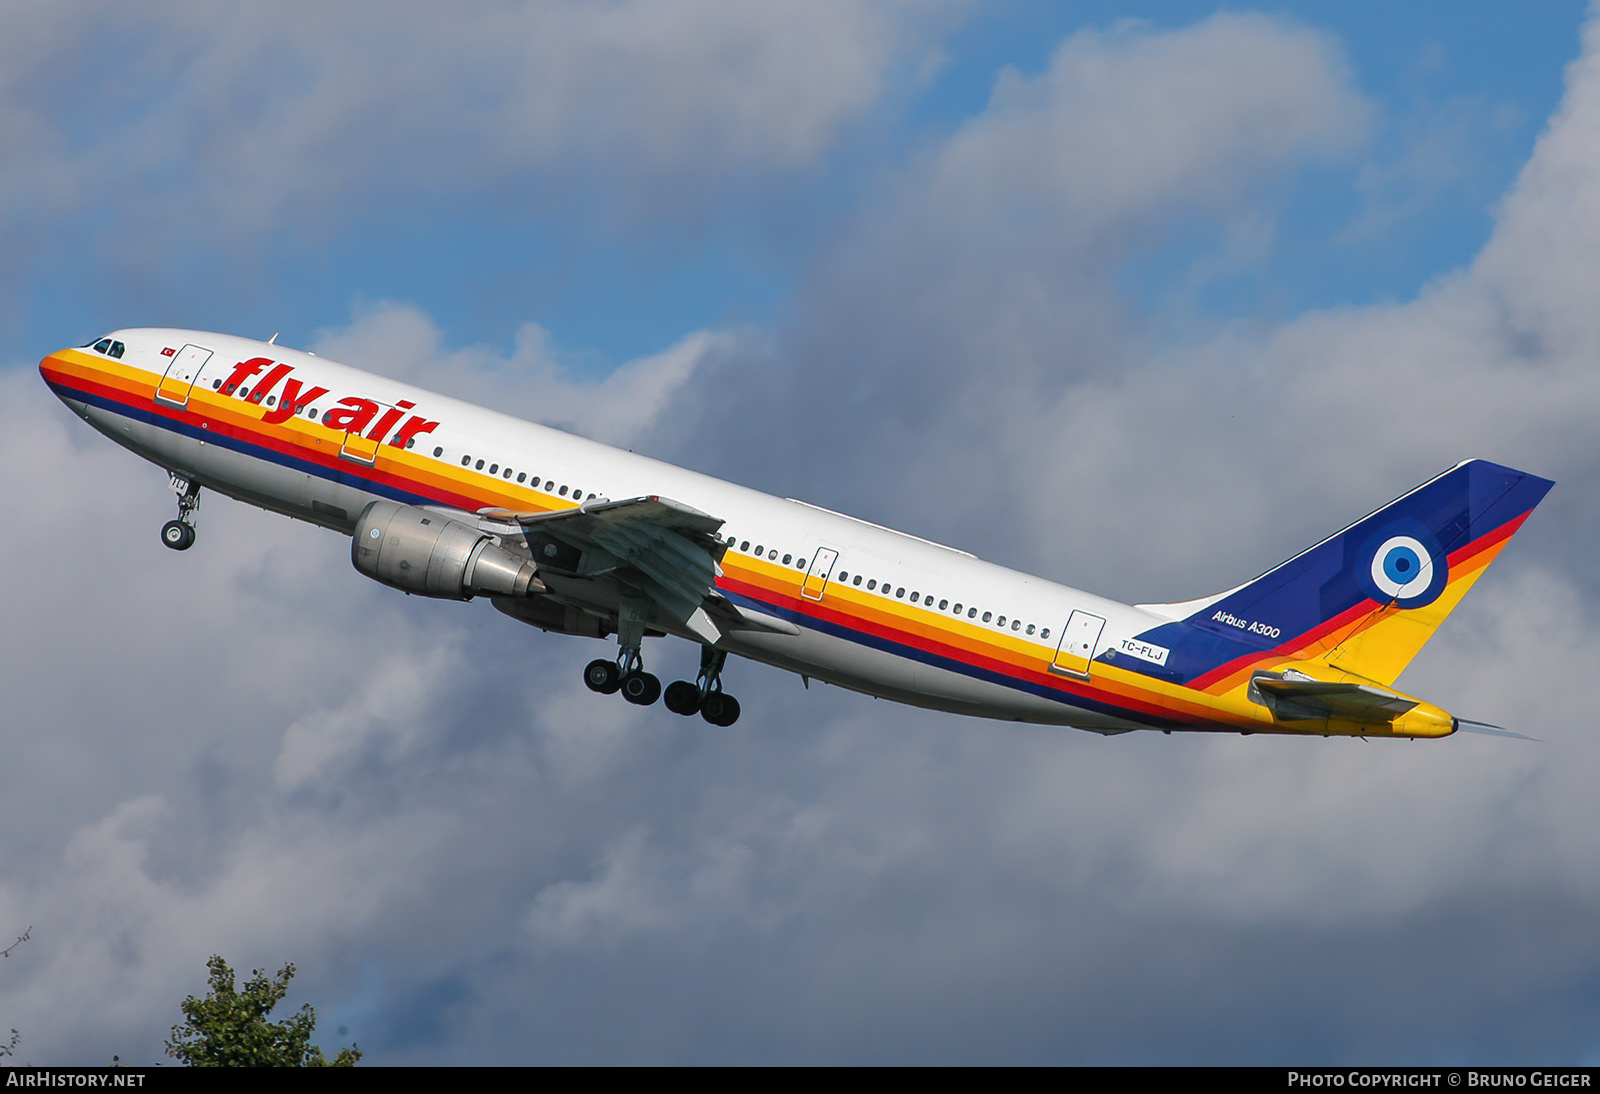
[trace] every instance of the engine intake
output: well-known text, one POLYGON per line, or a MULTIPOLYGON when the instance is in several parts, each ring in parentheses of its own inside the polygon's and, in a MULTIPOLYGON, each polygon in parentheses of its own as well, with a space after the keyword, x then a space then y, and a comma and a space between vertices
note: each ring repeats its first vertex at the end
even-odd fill
POLYGON ((466 524, 421 508, 388 501, 373 501, 363 511, 355 524, 351 560, 358 571, 384 584, 416 595, 466 601, 476 595, 523 597, 545 591, 532 561, 504 549, 490 536, 466 524))

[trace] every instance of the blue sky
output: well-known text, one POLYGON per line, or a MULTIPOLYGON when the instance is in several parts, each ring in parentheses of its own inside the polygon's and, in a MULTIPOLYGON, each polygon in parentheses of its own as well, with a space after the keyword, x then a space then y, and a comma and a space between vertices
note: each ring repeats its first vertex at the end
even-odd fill
MULTIPOLYGON (((0 452, 13 509, 1 662, 10 724, 0 803, 0 930, 35 928, 0 975, 0 1028, 20 1028, 25 1062, 151 1062, 214 951, 244 969, 294 962, 328 1048, 356 1039, 375 1063, 1580 1063, 1596 1057, 1600 853, 1591 804, 1600 764, 1586 692, 1600 638, 1596 416, 1600 354, 1600 38, 1586 6, 1166 5, 679 1, 365 7, 306 2, 126 5, 70 0, 16 14, 0 45, 0 452), (594 700, 578 676, 599 645, 532 632, 480 605, 422 604, 360 579, 340 537, 210 496, 195 549, 178 557, 156 541, 174 506, 163 476, 82 427, 37 382, 38 358, 116 327, 183 325, 266 337, 899 528, 1120 600, 1177 601, 1236 585, 1460 459, 1483 455, 1557 480, 1557 488, 1399 684, 1456 712, 1542 738, 1403 744, 1080 734, 935 716, 738 665, 736 732, 594 700)), ((692 649, 665 641, 649 652, 663 678, 694 670, 692 649)))

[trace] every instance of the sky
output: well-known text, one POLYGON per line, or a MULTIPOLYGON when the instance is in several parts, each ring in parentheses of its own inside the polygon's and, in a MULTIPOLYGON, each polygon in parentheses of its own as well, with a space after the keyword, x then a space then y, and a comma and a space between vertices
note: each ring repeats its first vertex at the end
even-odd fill
MULTIPOLYGON (((0 964, 0 1026, 21 1031, 20 1063, 154 1063, 214 952, 242 971, 296 964, 289 1006, 312 1002, 326 1050, 355 1041, 376 1065, 602 1063, 1593 1064, 1600 1060, 1600 746, 1587 693, 1600 646, 1599 501, 1600 309, 1600 17, 1583 5, 1271 5, 688 0, 371 5, 12 0, 0 44, 0 463, 16 521, 1 542, 6 759, 0 781, 0 933, 30 937, 0 964), (220 330, 279 341, 770 491, 843 510, 1123 601, 1180 601, 1237 585, 1465 457, 1487 457, 1556 480, 1556 488, 1398 684, 1461 716, 1513 727, 1539 743, 1470 736, 1427 742, 1093 734, 970 720, 895 706, 739 662, 725 676, 745 713, 731 730, 590 695, 579 672, 610 647, 524 628, 481 604, 421 603, 362 579, 339 536, 208 494, 191 552, 157 543, 176 507, 163 475, 81 425, 37 378, 45 353, 140 324, 220 330)), ((694 672, 693 647, 663 640, 645 652, 663 680, 694 672)))

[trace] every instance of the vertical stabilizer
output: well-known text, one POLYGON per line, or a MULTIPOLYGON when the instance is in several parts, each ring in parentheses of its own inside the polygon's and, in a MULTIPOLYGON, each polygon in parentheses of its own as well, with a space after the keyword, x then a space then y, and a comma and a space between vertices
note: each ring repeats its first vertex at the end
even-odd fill
POLYGON ((1215 598, 1183 606, 1182 621, 1152 631, 1177 640, 1177 627, 1186 634, 1183 674, 1196 687, 1219 685, 1270 655, 1314 659, 1384 685, 1391 685, 1552 486, 1552 481, 1479 459, 1461 463, 1247 584, 1215 598))

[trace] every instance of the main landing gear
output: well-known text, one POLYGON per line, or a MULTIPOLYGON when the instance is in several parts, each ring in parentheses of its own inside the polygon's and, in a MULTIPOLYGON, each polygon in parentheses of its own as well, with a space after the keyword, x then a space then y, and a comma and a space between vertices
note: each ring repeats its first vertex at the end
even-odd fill
POLYGON ((593 661, 586 667, 584 676, 586 685, 592 690, 602 694, 614 694, 620 691, 628 702, 643 706, 652 705, 661 696, 662 688, 659 679, 653 675, 643 671, 641 655, 637 649, 624 650, 617 663, 601 659, 593 661))
POLYGON ((179 517, 163 525, 161 532, 162 542, 171 549, 182 551, 192 546, 196 539, 195 514, 200 504, 200 485, 175 472, 168 472, 171 483, 178 496, 179 517))
MULTIPOLYGON (((679 680, 668 685, 665 690, 665 705, 671 711, 686 717, 698 713, 710 724, 722 727, 732 726, 739 717, 740 707, 737 699, 722 692, 720 677, 727 654, 703 645, 700 672, 696 683, 679 680)), ((629 702, 643 706, 653 705, 664 693, 658 677, 643 671, 639 648, 625 646, 616 662, 601 659, 595 660, 585 668, 584 682, 591 690, 604 694, 621 693, 629 702)))

